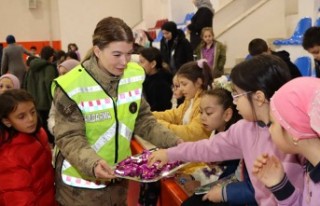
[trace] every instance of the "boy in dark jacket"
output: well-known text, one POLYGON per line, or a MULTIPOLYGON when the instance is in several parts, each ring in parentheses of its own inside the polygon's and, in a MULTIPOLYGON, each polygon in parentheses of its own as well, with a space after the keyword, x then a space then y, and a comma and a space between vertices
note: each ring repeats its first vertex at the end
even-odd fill
POLYGON ((304 49, 310 53, 313 56, 315 64, 315 69, 316 77, 320 78, 320 27, 310 27, 305 33, 303 38, 303 42, 302 44, 304 49))
POLYGON ((248 47, 249 52, 251 56, 255 56, 260 54, 265 53, 271 54, 277 56, 283 60, 287 65, 290 71, 291 77, 292 79, 298 77, 302 76, 299 70, 295 64, 291 62, 290 58, 290 54, 286 51, 284 50, 276 52, 271 50, 268 46, 266 42, 262 39, 258 38, 251 40, 248 47))

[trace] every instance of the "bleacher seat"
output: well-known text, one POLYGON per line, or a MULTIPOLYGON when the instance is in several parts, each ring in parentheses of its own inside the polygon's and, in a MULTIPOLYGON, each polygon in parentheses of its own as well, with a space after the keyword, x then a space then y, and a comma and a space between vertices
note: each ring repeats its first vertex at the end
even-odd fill
POLYGON ((301 45, 302 43, 303 36, 306 30, 312 26, 312 21, 310 17, 303 17, 298 23, 292 36, 288 39, 282 39, 276 40, 272 43, 275 45, 301 45))
POLYGON ((320 27, 320 16, 316 21, 314 26, 320 27))
POLYGON ((166 22, 168 22, 168 19, 160 19, 159 21, 158 19, 155 25, 155 27, 151 28, 148 29, 148 33, 149 35, 152 39, 156 39, 157 37, 157 33, 160 29, 161 30, 162 25, 166 22))
POLYGON ((157 35, 153 42, 160 42, 163 36, 163 34, 161 30, 160 30, 157 35))
POLYGON ((294 63, 298 68, 300 72, 302 75, 303 76, 311 76, 311 66, 312 68, 311 58, 307 56, 304 56, 297 58, 294 63))
POLYGON ((186 25, 190 23, 192 18, 194 14, 194 12, 190 12, 192 13, 188 13, 186 14, 183 22, 176 24, 179 25, 186 25))
POLYGON ((194 12, 190 12, 192 13, 188 13, 186 14, 183 22, 177 24, 177 27, 185 32, 187 28, 187 25, 191 23, 191 20, 194 14, 194 12))

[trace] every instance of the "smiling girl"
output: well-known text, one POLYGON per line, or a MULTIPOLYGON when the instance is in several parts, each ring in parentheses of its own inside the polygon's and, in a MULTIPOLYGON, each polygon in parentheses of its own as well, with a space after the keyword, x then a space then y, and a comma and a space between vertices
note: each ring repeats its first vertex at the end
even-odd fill
POLYGON ((179 82, 179 88, 185 98, 184 102, 177 108, 176 108, 162 112, 153 112, 154 116, 158 119, 158 121, 166 127, 173 131, 176 135, 180 137, 186 141, 195 141, 200 139, 209 138, 210 132, 205 129, 201 123, 199 109, 200 101, 202 92, 207 89, 209 85, 211 85, 212 80, 209 67, 204 59, 192 62, 190 62, 185 64, 180 68, 176 74, 177 78, 179 82))

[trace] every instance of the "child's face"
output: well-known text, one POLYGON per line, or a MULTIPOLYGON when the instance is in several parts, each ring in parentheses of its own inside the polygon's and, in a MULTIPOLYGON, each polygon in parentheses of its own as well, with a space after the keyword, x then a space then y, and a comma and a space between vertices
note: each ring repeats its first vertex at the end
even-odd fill
POLYGON ((245 119, 249 121, 255 121, 253 114, 252 107, 248 98, 248 96, 249 92, 247 92, 241 89, 234 85, 233 86, 233 93, 232 91, 233 102, 236 106, 236 108, 239 112, 240 115, 245 119))
POLYGON ((8 78, 4 78, 0 80, 0 94, 4 93, 6 90, 9 90, 14 88, 14 85, 12 81, 10 81, 12 80, 8 78))
POLYGON ((70 46, 71 51, 76 51, 78 49, 73 45, 70 46))
POLYGON ((142 66, 144 68, 147 75, 151 75, 154 71, 155 67, 154 69, 155 63, 154 65, 155 61, 150 62, 145 58, 141 55, 139 55, 139 62, 140 66, 142 66))
POLYGON ((320 45, 317 45, 313 47, 308 49, 307 51, 311 54, 312 54, 313 58, 317 60, 318 61, 320 61, 320 45))
POLYGON ((182 76, 180 77, 179 75, 178 79, 180 86, 181 91, 184 97, 188 100, 193 99, 198 91, 201 87, 201 83, 202 83, 200 79, 199 79, 195 82, 193 82, 190 80, 182 76))
POLYGON ((178 99, 182 97, 183 97, 183 96, 182 92, 180 88, 180 84, 179 84, 177 76, 174 76, 173 81, 173 85, 172 89, 174 98, 178 99))
POLYGON ((203 33, 203 37, 202 38, 204 42, 208 45, 208 44, 212 44, 214 37, 210 31, 206 31, 203 33))
POLYGON ((30 52, 35 55, 36 54, 36 50, 34 49, 30 49, 30 52))
POLYGON ((15 111, 11 112, 8 117, 2 120, 5 125, 15 128, 17 131, 25 133, 31 133, 35 132, 37 125, 37 114, 35 106, 33 102, 23 102, 19 103, 15 111))
POLYGON ((227 114, 222 105, 218 103, 218 97, 213 96, 209 95, 205 95, 201 98, 200 107, 201 121, 204 127, 207 131, 211 131, 216 130, 220 132, 225 130, 225 126, 227 121, 229 120, 227 114))
POLYGON ((295 148, 293 142, 292 136, 282 127, 278 121, 278 120, 273 117, 272 111, 270 111, 270 120, 271 124, 269 127, 269 131, 271 135, 271 137, 276 146, 282 151, 286 153, 295 153, 294 148, 295 148))

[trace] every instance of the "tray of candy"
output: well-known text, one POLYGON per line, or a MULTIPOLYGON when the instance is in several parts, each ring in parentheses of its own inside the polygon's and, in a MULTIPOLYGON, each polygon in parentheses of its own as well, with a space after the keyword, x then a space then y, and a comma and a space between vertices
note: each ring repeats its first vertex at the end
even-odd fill
POLYGON ((152 149, 150 150, 145 150, 140 154, 128 157, 115 165, 114 169, 116 177, 121 178, 142 182, 146 183, 155 182, 163 178, 171 175, 175 172, 189 163, 185 163, 180 161, 166 163, 163 167, 159 168, 159 162, 154 163, 152 166, 148 167, 147 163, 149 155, 154 151, 158 149, 152 149))

